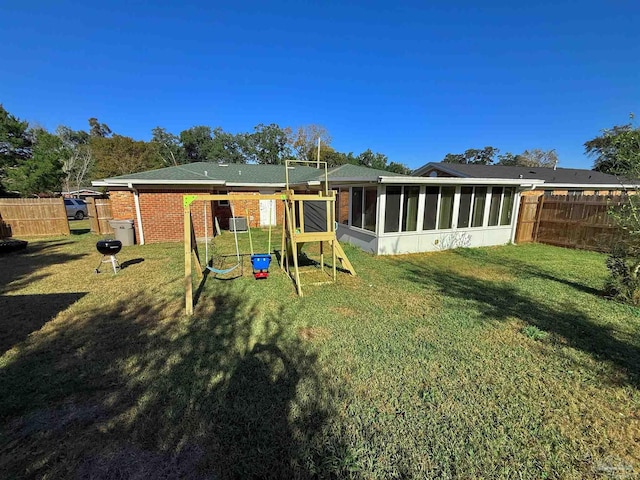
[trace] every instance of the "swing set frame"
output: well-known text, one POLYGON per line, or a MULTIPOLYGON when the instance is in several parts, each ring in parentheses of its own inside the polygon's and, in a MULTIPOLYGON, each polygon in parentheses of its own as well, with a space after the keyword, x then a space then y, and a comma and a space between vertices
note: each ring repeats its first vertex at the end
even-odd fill
MULTIPOLYGON (((336 281, 336 271, 337 259, 341 262, 343 269, 352 275, 357 275, 336 237, 335 205, 336 196, 334 191, 329 191, 326 180, 323 192, 299 194, 289 188, 288 175, 289 163, 317 163, 315 162, 287 161, 286 189, 280 193, 268 194, 242 192, 222 194, 196 194, 183 196, 184 218, 184 266, 185 307, 187 315, 193 315, 194 300, 192 274, 194 256, 197 265, 201 266, 196 243, 191 214, 191 204, 196 201, 227 201, 231 202, 244 201, 274 200, 284 202, 284 217, 282 221, 282 238, 280 256, 280 268, 286 272, 293 282, 298 296, 303 296, 298 257, 304 243, 320 242, 320 268, 324 272, 325 242, 328 246, 332 259, 332 283, 336 281), (326 231, 305 231, 304 220, 304 202, 324 202, 326 206, 326 231)), ((196 273, 202 281, 205 272, 198 269, 196 273)), ((326 162, 325 164, 325 180, 326 178, 326 162)))

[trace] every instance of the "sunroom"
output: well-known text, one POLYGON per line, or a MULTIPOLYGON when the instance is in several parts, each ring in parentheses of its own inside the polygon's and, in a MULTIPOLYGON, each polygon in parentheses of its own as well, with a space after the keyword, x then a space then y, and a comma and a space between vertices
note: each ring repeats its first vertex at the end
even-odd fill
POLYGON ((381 176, 374 182, 336 186, 339 198, 337 210, 338 228, 338 240, 354 244, 367 251, 377 254, 400 254, 442 250, 461 247, 473 247, 501 245, 514 241, 521 192, 532 189, 543 181, 519 179, 489 179, 409 177, 387 177, 381 176))

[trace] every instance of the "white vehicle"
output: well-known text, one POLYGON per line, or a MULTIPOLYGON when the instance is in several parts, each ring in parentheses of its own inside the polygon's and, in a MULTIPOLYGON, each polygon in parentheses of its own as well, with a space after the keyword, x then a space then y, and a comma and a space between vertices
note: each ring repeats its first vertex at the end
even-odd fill
POLYGON ((81 220, 88 216, 88 212, 86 203, 84 200, 76 199, 69 199, 65 198, 64 201, 66 209, 67 217, 76 219, 81 220))

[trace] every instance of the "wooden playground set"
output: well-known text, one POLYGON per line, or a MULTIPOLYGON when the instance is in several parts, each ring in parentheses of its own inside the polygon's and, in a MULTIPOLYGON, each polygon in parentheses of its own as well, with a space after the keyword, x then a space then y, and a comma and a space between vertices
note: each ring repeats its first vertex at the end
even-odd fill
MULTIPOLYGON (((300 258, 304 244, 319 243, 320 259, 319 264, 321 272, 325 272, 325 253, 331 256, 329 280, 322 283, 332 283, 336 281, 338 259, 344 270, 352 275, 356 274, 354 269, 337 239, 336 234, 335 192, 328 189, 327 162, 286 161, 285 166, 285 190, 274 194, 244 193, 184 195, 183 200, 184 210, 185 300, 186 314, 193 315, 194 299, 192 274, 194 267, 194 260, 198 268, 196 272, 202 281, 205 277, 205 272, 220 275, 228 274, 239 266, 242 260, 238 246, 237 225, 233 228, 235 239, 237 264, 229 268, 221 269, 215 267, 206 248, 205 263, 201 262, 193 225, 191 207, 194 202, 228 201, 231 206, 232 217, 234 217, 233 201, 250 201, 271 200, 283 202, 282 235, 279 266, 291 279, 299 296, 303 295, 302 285, 300 277, 300 258), (296 193, 289 186, 289 172, 290 164, 305 164, 322 165, 324 169, 324 188, 315 193, 296 193)), ((271 250, 271 227, 269 227, 269 252, 254 254, 249 222, 250 255, 254 278, 259 279, 267 279, 273 252, 271 250)), ((208 236, 204 243, 208 246, 208 236)))

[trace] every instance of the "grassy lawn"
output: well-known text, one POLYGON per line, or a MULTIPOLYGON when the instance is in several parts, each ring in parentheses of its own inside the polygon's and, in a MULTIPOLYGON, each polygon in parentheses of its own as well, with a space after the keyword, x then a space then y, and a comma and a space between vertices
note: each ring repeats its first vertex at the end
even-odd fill
MULTIPOLYGON (((231 280, 207 278, 192 318, 183 315, 182 244, 125 247, 119 257, 126 267, 117 275, 92 273, 100 257, 94 249, 96 236, 84 232, 65 238, 32 240, 26 253, 0 256, 0 472, 7 478, 434 478, 588 478, 640 468, 640 311, 602 298, 599 293, 605 277, 604 255, 537 245, 513 246, 378 258, 344 245, 359 276, 339 275, 337 284, 304 287, 305 297, 297 297, 289 280, 273 263, 269 280, 253 281, 247 257, 243 262, 244 276, 231 280)), ((216 254, 233 253, 233 236, 226 234, 215 247, 216 254)), ((256 251, 264 250, 266 233, 255 232, 256 251)), ((302 274, 307 283, 318 277, 317 272, 302 274)))

